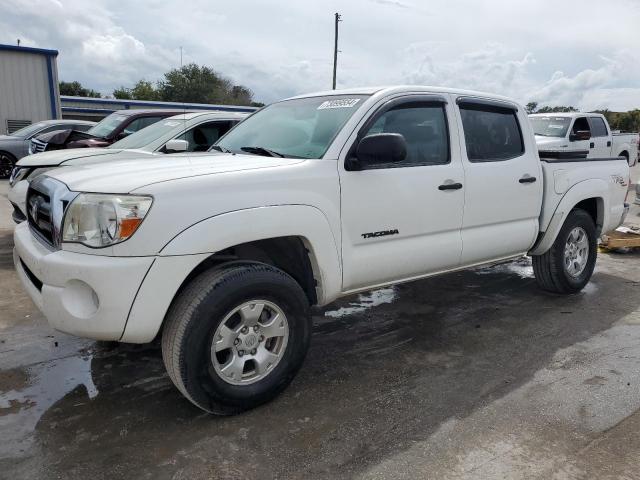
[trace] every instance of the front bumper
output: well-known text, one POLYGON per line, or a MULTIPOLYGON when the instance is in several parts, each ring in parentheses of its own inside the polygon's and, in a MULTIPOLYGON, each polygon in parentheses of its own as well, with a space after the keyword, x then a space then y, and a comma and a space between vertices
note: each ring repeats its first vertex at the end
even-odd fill
POLYGON ((119 340, 122 336, 137 292, 156 257, 115 257, 85 254, 50 249, 38 241, 31 233, 27 222, 16 225, 14 236, 14 264, 20 280, 33 301, 44 314, 53 328, 73 335, 101 340, 119 340))
POLYGON ((13 219, 17 224, 25 220, 26 220, 26 194, 30 183, 25 180, 21 180, 11 187, 8 192, 8 198, 14 208, 13 219))

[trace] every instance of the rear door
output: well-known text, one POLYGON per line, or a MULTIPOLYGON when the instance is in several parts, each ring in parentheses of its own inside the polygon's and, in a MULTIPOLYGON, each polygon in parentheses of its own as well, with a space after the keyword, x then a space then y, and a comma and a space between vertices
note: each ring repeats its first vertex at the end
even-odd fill
POLYGON ((343 290, 348 291, 414 277, 459 266, 462 244, 460 234, 464 196, 462 188, 464 181, 457 140, 457 127, 454 120, 451 125, 448 119, 455 119, 455 113, 449 101, 449 96, 433 95, 407 95, 380 102, 373 115, 364 120, 351 137, 341 159, 340 175, 343 260, 343 290), (377 133, 398 133, 404 136, 407 146, 407 156, 404 161, 356 170, 349 170, 346 161, 355 151, 355 146, 364 136, 377 133))
POLYGON ((600 117, 588 117, 591 130, 590 149, 590 157, 597 158, 605 158, 611 156, 611 137, 604 120, 600 117))
POLYGON ((504 102, 468 97, 457 97, 459 128, 462 132, 463 165, 465 172, 465 201, 462 231, 463 250, 461 265, 470 265, 524 253, 532 246, 536 238, 542 199, 542 173, 535 143, 526 115, 516 105, 504 102))

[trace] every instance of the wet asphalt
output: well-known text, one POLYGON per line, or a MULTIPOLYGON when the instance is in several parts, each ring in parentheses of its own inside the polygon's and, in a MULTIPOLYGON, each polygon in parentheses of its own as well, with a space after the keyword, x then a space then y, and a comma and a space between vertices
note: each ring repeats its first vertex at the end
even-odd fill
MULTIPOLYGON (((333 478, 384 479, 407 478, 460 479, 515 478, 603 479, 640 478, 640 252, 601 253, 593 280, 582 293, 569 297, 546 294, 536 288, 529 259, 443 276, 344 299, 314 313, 314 338, 303 369, 286 392, 275 401, 240 416, 222 418, 205 415, 181 396, 164 373, 159 345, 118 345, 74 338, 52 330, 20 287, 11 262, 12 239, 5 180, 0 182, 0 479, 118 479, 333 478)), ((630 220, 640 222, 635 207, 630 220)))

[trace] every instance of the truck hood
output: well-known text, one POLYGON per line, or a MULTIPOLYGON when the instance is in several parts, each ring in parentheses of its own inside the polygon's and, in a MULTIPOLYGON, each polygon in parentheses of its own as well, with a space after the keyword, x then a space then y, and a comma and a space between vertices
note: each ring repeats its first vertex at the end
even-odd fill
POLYGON ((76 166, 55 170, 45 174, 66 184, 72 191, 110 193, 127 193, 147 185, 190 177, 292 165, 305 160, 299 159, 267 157, 253 155, 209 153, 205 154, 189 154, 165 156, 154 158, 144 157, 82 166, 76 166))
POLYGON ((570 145, 566 138, 553 137, 537 136, 536 134, 535 139, 536 143, 539 149, 562 148, 566 148, 570 145))
POLYGON ((68 149, 48 151, 31 155, 24 157, 17 162, 18 166, 34 167, 37 166, 57 166, 62 164, 67 161, 83 157, 91 157, 101 155, 112 155, 123 151, 119 149, 89 148, 83 148, 81 149, 68 149))

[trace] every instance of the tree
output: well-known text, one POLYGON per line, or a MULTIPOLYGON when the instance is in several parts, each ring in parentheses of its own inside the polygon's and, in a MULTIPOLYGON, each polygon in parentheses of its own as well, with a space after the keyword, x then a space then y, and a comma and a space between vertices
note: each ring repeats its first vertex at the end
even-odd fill
POLYGON ((113 91, 113 96, 119 99, 142 100, 155 100, 173 102, 223 104, 263 106, 253 101, 253 91, 242 85, 233 85, 230 80, 216 72, 210 67, 197 65, 192 63, 177 69, 173 69, 164 74, 164 78, 155 85, 151 82, 143 79, 138 81, 132 89, 122 86, 113 91))
POLYGON ((77 81, 70 82, 60 81, 59 84, 59 90, 61 95, 88 97, 99 98, 102 96, 99 92, 83 87, 81 83, 77 81))
POLYGON ((543 106, 536 111, 536 113, 559 113, 576 112, 580 111, 578 109, 572 106, 557 106, 553 107, 547 106, 543 106))
POLYGON ((529 102, 525 107, 527 114, 531 114, 536 113, 537 107, 538 107, 538 103, 536 102, 529 102))
POLYGON ((113 96, 118 99, 139 100, 148 100, 153 101, 161 99, 159 93, 152 83, 143 79, 137 82, 134 87, 130 89, 123 86, 113 91, 113 96))
POLYGON ((216 72, 210 67, 197 65, 193 63, 184 66, 179 69, 173 69, 164 75, 164 79, 158 82, 158 90, 160 99, 167 101, 201 103, 210 103, 251 105, 253 94, 248 88, 240 85, 233 85, 230 80, 216 72))
POLYGON ((132 98, 131 89, 129 89, 123 86, 121 86, 121 87, 114 90, 113 93, 114 98, 118 99, 131 100, 132 98))

